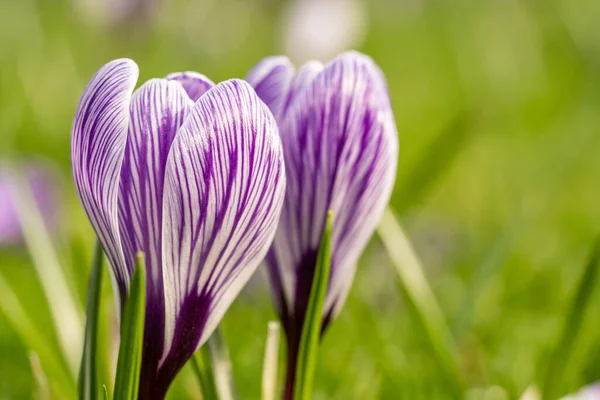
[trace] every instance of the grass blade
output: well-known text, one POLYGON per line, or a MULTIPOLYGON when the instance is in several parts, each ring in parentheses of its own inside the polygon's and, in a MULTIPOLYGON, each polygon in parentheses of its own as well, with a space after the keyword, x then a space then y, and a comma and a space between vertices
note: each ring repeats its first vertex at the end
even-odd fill
POLYGON ((404 175, 404 179, 401 180, 395 193, 401 195, 395 196, 394 209, 402 216, 421 200, 429 192, 436 182, 449 168, 464 148, 468 146, 473 133, 472 126, 474 122, 473 112, 464 110, 459 112, 428 146, 421 157, 417 161, 404 175), (408 192, 411 196, 405 196, 408 192))
POLYGON ((192 366, 197 377, 202 394, 202 398, 206 400, 231 400, 235 398, 235 391, 232 378, 231 363, 227 346, 222 336, 221 330, 217 328, 204 345, 195 354, 192 359, 192 366))
POLYGON ((534 385, 530 385, 521 396, 518 400, 540 400, 540 394, 538 388, 534 385))
POLYGON ((34 351, 30 351, 28 355, 32 371, 36 384, 35 398, 38 400, 51 400, 51 395, 47 377, 46 376, 38 356, 34 351))
POLYGON ((2 301, 0 301, 0 310, 10 325, 18 334, 25 345, 28 349, 34 351, 39 357, 46 371, 51 372, 56 385, 54 385, 62 390, 64 395, 75 393, 75 382, 62 352, 58 351, 57 345, 53 345, 47 341, 48 338, 44 335, 40 335, 37 327, 27 314, 22 304, 8 281, 0 274, 0 293, 2 293, 2 301))
POLYGON ((207 342, 196 352, 192 358, 192 363, 193 369, 197 377, 201 391, 203 400, 218 400, 217 390, 216 387, 209 348, 207 342))
POLYGON ((79 400, 96 400, 98 391, 97 380, 97 368, 96 361, 98 358, 97 350, 98 346, 98 325, 100 309, 100 302, 101 298, 103 259, 102 249, 99 241, 96 246, 89 283, 88 291, 85 335, 83 353, 80 368, 78 387, 79 400))
POLYGON ((82 347, 81 338, 83 330, 83 325, 78 306, 68 285, 57 255, 53 247, 50 235, 43 223, 43 219, 35 202, 30 188, 18 172, 14 172, 15 201, 17 213, 21 224, 25 241, 32 258, 35 270, 39 277, 41 285, 49 305, 60 345, 74 377, 76 376, 80 353, 82 347))
POLYGON ((460 371, 456 361, 456 351, 453 339, 442 312, 432 291, 420 262, 409 241, 392 211, 387 209, 378 228, 378 233, 399 276, 401 288, 416 318, 420 324, 442 369, 457 398, 463 398, 463 386, 460 371))
POLYGON ((138 394, 142 352, 145 314, 145 301, 146 293, 144 260, 143 253, 138 253, 136 268, 132 278, 129 295, 125 305, 121 326, 121 340, 118 358, 115 387, 113 398, 121 400, 137 400, 138 394))
POLYGON ((600 239, 597 239, 593 247, 589 259, 579 283, 571 304, 566 315, 560 338, 551 355, 543 382, 541 387, 542 399, 545 400, 558 398, 561 380, 564 375, 564 370, 568 364, 568 360, 575 344, 584 318, 586 309, 597 280, 600 257, 600 239))
POLYGON ((280 331, 280 324, 275 321, 270 321, 268 324, 267 337, 265 349, 264 361, 262 375, 262 400, 275 400, 277 392, 278 359, 279 353, 280 331))
POLYGON ((320 245, 315 272, 300 341, 294 395, 294 400, 310 400, 312 396, 312 388, 317 362, 320 333, 321 331, 323 309, 329 278, 331 263, 331 236, 333 220, 332 212, 329 212, 326 225, 320 245))
POLYGON ((218 327, 208 340, 207 345, 209 350, 218 398, 221 400, 233 400, 235 397, 235 390, 232 377, 232 366, 228 347, 223 337, 222 332, 218 327))

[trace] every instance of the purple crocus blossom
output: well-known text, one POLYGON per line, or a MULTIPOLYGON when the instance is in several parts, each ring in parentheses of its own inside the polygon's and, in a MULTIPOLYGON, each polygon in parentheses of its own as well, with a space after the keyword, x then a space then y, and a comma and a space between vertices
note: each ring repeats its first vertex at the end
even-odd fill
POLYGON ((20 178, 32 197, 48 230, 56 230, 59 211, 58 189, 59 183, 58 175, 51 166, 37 162, 27 162, 18 170, 5 164, 0 164, 0 247, 17 245, 23 242, 23 232, 17 208, 18 197, 17 191, 20 178))
POLYGON ((374 231, 389 199, 394 185, 398 153, 398 139, 385 79, 381 71, 369 57, 356 52, 347 52, 325 65, 312 61, 302 66, 297 72, 286 57, 277 56, 264 59, 249 72, 247 79, 258 94, 270 107, 278 121, 284 150, 287 181, 286 197, 275 240, 267 258, 269 276, 274 295, 276 307, 285 329, 288 343, 288 381, 286 385, 287 397, 291 398, 296 355, 314 273, 317 254, 328 210, 332 210, 334 218, 332 237, 332 263, 329 284, 323 312, 323 331, 339 312, 345 300, 353 279, 358 258, 374 231))
POLYGON ((562 398, 561 400, 600 400, 600 382, 597 382, 590 385, 586 386, 581 389, 576 393, 562 398))
POLYGON ((90 21, 115 27, 129 27, 137 25, 149 23, 158 14, 162 1, 160 0, 73 0, 73 5, 76 12, 81 13, 90 21))
POLYGON ((207 340, 232 302, 266 254, 273 238, 283 203, 285 180, 282 149, 275 120, 271 112, 245 81, 229 80, 216 85, 202 75, 190 72, 169 75, 166 79, 151 79, 134 92, 139 69, 132 60, 120 59, 106 64, 92 78, 81 98, 73 125, 72 142, 72 169, 77 192, 110 262, 121 305, 126 299, 137 252, 144 251, 147 271, 147 297, 145 330, 139 399, 163 399, 171 381, 193 352, 207 340))

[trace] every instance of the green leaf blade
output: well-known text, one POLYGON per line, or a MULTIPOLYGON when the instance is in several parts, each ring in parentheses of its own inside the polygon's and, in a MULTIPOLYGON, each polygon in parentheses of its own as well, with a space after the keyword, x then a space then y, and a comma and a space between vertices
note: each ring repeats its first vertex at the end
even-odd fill
POLYGON ((47 371, 52 381, 50 383, 53 389, 58 389, 58 393, 63 396, 69 394, 74 394, 76 390, 76 381, 70 372, 69 366, 64 354, 57 343, 52 342, 48 336, 39 334, 39 327, 36 325, 35 320, 27 311, 25 307, 17 295, 13 285, 3 276, 0 270, 0 292, 2 295, 2 301, 0 301, 0 312, 14 330, 19 336, 25 346, 30 350, 35 352, 39 357, 44 369, 47 371))
POLYGON ((329 281, 329 277, 331 266, 331 235, 333 223, 333 216, 330 210, 320 246, 305 319, 302 331, 299 349, 294 394, 294 400, 310 400, 312 396, 312 388, 316 369, 320 336, 322 323, 322 313, 329 281))
POLYGON ((193 369, 197 377, 201 391, 203 400, 216 400, 218 399, 215 381, 214 380, 214 375, 210 358, 210 351, 205 343, 193 356, 192 361, 193 369))
POLYGON ((86 321, 84 346, 79 376, 78 387, 79 400, 96 400, 98 391, 97 380, 97 368, 96 361, 98 358, 98 334, 102 281, 103 257, 101 245, 97 243, 90 277, 87 302, 86 321))
POLYGON ((192 366, 198 380, 202 395, 203 400, 231 400, 236 398, 231 369, 231 362, 227 345, 221 331, 218 327, 209 338, 207 342, 196 352, 192 358, 192 366))
POLYGON ((541 387, 542 400, 559 398, 560 385, 563 380, 570 356, 577 343, 577 339, 582 326, 587 308, 597 281, 600 264, 600 239, 597 239, 592 248, 586 265, 568 309, 566 313, 561 334, 555 347, 551 355, 541 387))
POLYGON ((123 400, 137 400, 138 394, 144 331, 145 309, 145 301, 146 293, 144 259, 143 254, 139 253, 136 268, 131 283, 129 295, 125 307, 122 320, 121 331, 121 341, 119 351, 115 386, 113 398, 123 400))
POLYGON ((398 274, 399 287, 415 320, 421 328, 440 367, 444 373, 445 379, 455 398, 463 398, 464 384, 457 358, 458 352, 451 332, 446 323, 443 312, 437 301, 423 268, 422 264, 393 212, 388 208, 385 212, 377 231, 382 241, 388 255, 398 274))

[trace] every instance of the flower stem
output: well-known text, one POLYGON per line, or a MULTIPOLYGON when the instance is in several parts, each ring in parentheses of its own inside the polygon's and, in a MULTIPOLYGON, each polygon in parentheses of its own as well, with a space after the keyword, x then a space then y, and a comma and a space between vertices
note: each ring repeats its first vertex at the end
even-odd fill
POLYGON ((98 342, 99 320, 102 280, 103 265, 102 260, 103 259, 102 248, 99 242, 97 242, 91 272, 88 289, 86 320, 84 344, 82 360, 80 366, 78 386, 79 400, 95 400, 98 396, 97 370, 98 350, 98 342))
POLYGON ((304 317, 302 323, 300 341, 293 337, 288 337, 288 349, 292 351, 288 352, 288 375, 285 394, 286 398, 297 400, 310 400, 312 396, 313 381, 315 376, 323 321, 323 309, 328 286, 331 267, 331 241, 333 222, 333 213, 329 211, 319 250, 309 298, 304 317), (296 378, 288 377, 292 370, 295 370, 296 378), (292 394, 287 392, 292 386, 292 394), (296 344, 298 348, 290 347, 296 344))
POLYGON ((296 338, 288 337, 287 344, 287 355, 286 374, 284 390, 283 395, 283 400, 293 400, 294 396, 296 373, 298 356, 299 346, 298 340, 296 338))

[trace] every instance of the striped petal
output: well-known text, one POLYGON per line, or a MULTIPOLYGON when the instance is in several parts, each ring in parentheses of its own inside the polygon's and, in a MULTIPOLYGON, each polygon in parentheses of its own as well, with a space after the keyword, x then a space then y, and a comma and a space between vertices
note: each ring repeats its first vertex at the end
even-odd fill
POLYGON ((318 249, 328 210, 333 210, 335 223, 332 238, 332 268, 324 312, 326 322, 336 315, 344 301, 354 275, 357 260, 373 232, 390 197, 395 178, 398 148, 396 128, 383 75, 371 59, 366 56, 353 52, 340 55, 310 80, 310 75, 317 67, 309 68, 280 123, 287 174, 287 188, 284 208, 275 241, 268 258, 271 276, 278 280, 274 286, 283 303, 278 306, 283 316, 292 316, 287 329, 300 329, 306 308, 318 249))
POLYGON ((132 273, 135 265, 136 253, 142 251, 145 255, 147 284, 145 334, 142 370, 142 382, 154 378, 162 351, 162 345, 164 325, 164 300, 162 276, 162 214, 163 192, 165 169, 171 144, 187 113, 193 104, 181 85, 176 82, 160 79, 152 79, 144 84, 134 93, 131 101, 129 130, 121 174, 119 200, 119 213, 120 231, 125 259, 128 270, 132 273))
MULTIPOLYGON (((272 56, 264 59, 255 66, 248 74, 246 79, 254 88, 259 96, 269 107, 280 123, 287 111, 291 102, 304 87, 311 83, 315 76, 323 69, 323 65, 317 61, 310 61, 303 65, 293 77, 287 75, 294 72, 293 66, 286 67, 290 62, 287 57, 279 56, 272 56)), ((274 297, 276 311, 284 321, 288 318, 288 306, 289 302, 286 298, 285 292, 293 292, 294 269, 281 269, 276 267, 277 263, 274 252, 269 252, 267 263, 270 270, 268 275, 274 297), (284 290, 286 283, 288 287, 284 290)), ((285 135, 286 131, 280 132, 285 135)))
POLYGON ((175 81, 181 84, 192 101, 197 101, 204 93, 215 85, 210 79, 203 75, 196 72, 187 71, 189 72, 184 72, 174 73, 167 75, 166 79, 175 81))
POLYGON ((295 69, 290 60, 284 56, 272 56, 264 59, 257 64, 248 74, 246 78, 249 84, 253 87, 260 98, 267 104, 274 115, 278 114, 283 102, 294 74, 295 69))
POLYGON ((318 61, 309 61, 301 67, 291 81, 289 89, 285 97, 283 105, 281 110, 282 114, 287 112, 291 103, 305 87, 311 83, 317 75, 322 71, 324 67, 322 63, 318 61))
POLYGON ((118 285, 121 298, 124 298, 129 278, 121 247, 118 220, 118 198, 119 176, 125 148, 129 121, 129 105, 134 87, 137 81, 139 71, 137 66, 132 60, 120 59, 111 62, 102 67, 90 80, 80 100, 73 124, 71 143, 72 170, 76 189, 79 197, 97 235, 111 263, 114 278, 118 285))
POLYGON ((179 83, 158 79, 152 79, 140 87, 133 95, 131 102, 129 132, 121 171, 119 201, 119 214, 120 230, 126 263, 131 273, 135 264, 136 253, 140 251, 144 252, 148 268, 147 277, 149 282, 160 281, 162 273, 160 268, 162 261, 162 208, 164 177, 167 158, 173 140, 187 113, 193 104, 179 83))
POLYGON ((169 157, 165 179, 163 229, 163 269, 165 282, 166 318, 165 344, 160 374, 161 380, 170 380, 188 358, 210 335, 233 300, 264 257, 272 240, 283 203, 285 179, 282 151, 276 123, 272 114, 247 83, 239 80, 231 80, 219 84, 209 91, 196 103, 174 141, 169 157))

